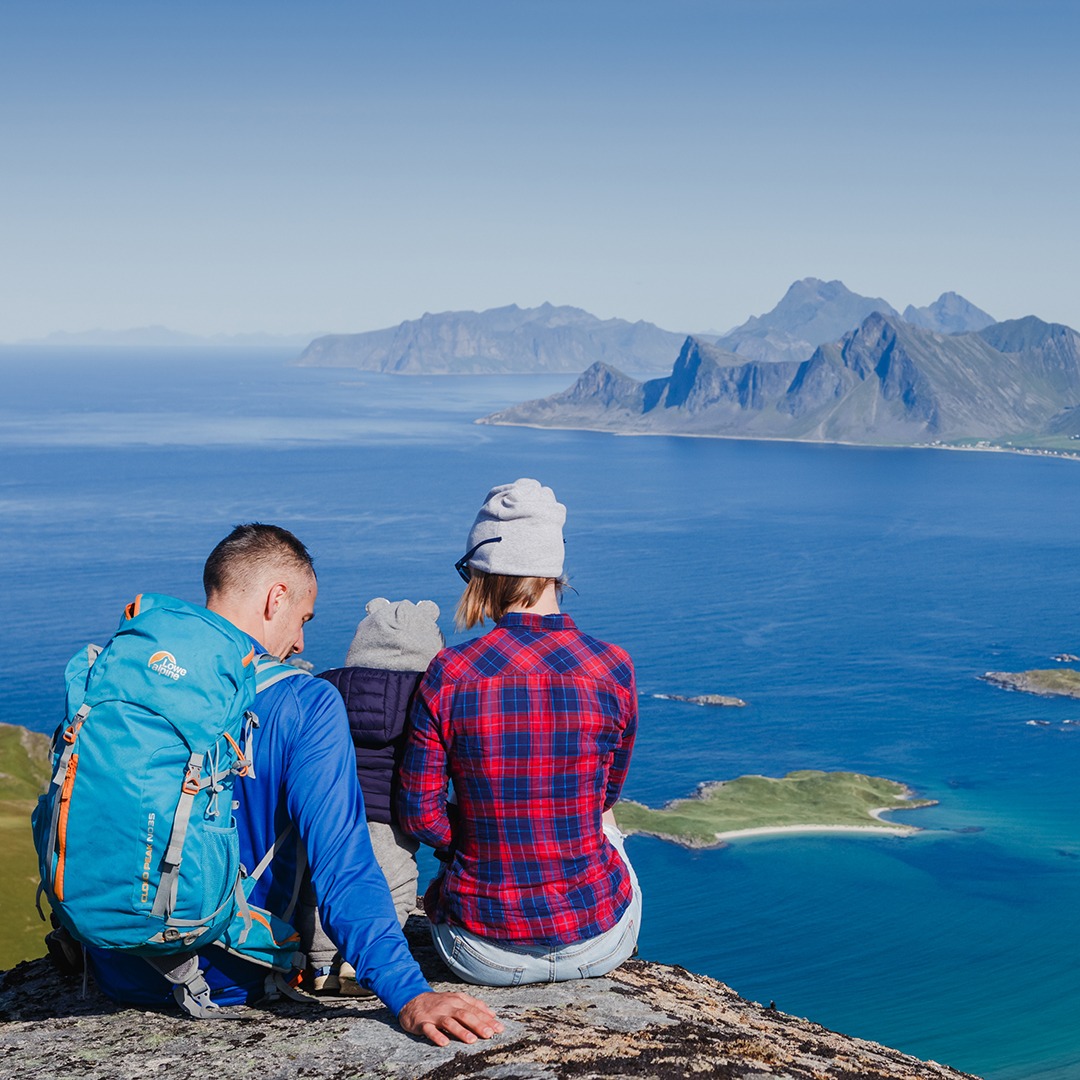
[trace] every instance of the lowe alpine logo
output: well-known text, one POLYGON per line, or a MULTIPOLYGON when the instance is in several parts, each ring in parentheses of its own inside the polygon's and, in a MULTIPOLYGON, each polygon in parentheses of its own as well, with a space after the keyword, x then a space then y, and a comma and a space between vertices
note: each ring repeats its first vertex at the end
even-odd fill
POLYGON ((152 671, 176 681, 187 674, 187 669, 178 665, 174 656, 166 651, 157 651, 149 658, 148 666, 152 671))

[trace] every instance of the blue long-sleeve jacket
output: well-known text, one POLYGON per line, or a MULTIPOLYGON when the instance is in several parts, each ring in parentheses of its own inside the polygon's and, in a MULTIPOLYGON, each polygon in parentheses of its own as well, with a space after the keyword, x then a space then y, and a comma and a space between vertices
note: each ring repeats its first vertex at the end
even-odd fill
MULTIPOLYGON (((254 778, 237 779, 234 794, 242 864, 251 871, 291 820, 296 826, 253 891, 252 901, 276 913, 284 913, 295 887, 296 833, 305 845, 324 927, 347 961, 355 967, 358 980, 373 990, 396 1015, 415 995, 430 990, 405 942, 385 880, 373 855, 344 705, 338 692, 324 680, 302 675, 275 683, 257 696, 255 708, 261 721, 254 740, 254 778)), ((138 1005, 172 1001, 171 987, 141 959, 93 949, 92 960, 99 985, 108 996, 138 1005)), ((201 961, 215 1001, 226 1005, 254 1001, 262 996, 265 970, 211 947, 203 950, 201 961)))

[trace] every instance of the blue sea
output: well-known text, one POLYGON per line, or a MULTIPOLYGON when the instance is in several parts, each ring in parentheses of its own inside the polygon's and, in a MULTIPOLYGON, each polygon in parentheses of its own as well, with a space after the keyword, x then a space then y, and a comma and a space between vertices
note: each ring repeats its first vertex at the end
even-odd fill
POLYGON ((691 793, 699 782, 804 768, 860 771, 901 780, 939 805, 901 816, 926 830, 914 838, 806 835, 742 841, 697 853, 639 836, 627 844, 646 891, 642 955, 703 972, 782 1010, 995 1080, 1073 1080, 1080 1075, 1080 723, 1080 702, 1005 693, 977 680, 982 671, 1051 667, 1053 653, 1080 652, 1080 463, 1007 455, 599 434, 475 426, 473 419, 505 405, 563 389, 570 377, 410 378, 292 367, 285 351, 0 349, 0 545, 9 620, 0 668, 0 719, 51 732, 60 716, 62 665, 82 643, 106 638, 134 593, 159 590, 199 601, 202 559, 235 522, 264 519, 293 528, 315 553, 321 590, 306 654, 320 669, 340 664, 365 601, 376 595, 436 599, 448 634, 460 584, 453 570, 474 513, 491 484, 537 476, 568 506, 567 563, 575 589, 565 606, 583 628, 631 650, 641 689, 641 730, 625 795, 655 805, 691 793), (750 702, 743 710, 701 708, 652 698, 653 693, 733 693, 750 702))

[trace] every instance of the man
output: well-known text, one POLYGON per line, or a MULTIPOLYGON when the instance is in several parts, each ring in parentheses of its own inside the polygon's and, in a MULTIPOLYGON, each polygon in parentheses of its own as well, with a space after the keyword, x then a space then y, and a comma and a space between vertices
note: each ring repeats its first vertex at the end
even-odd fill
MULTIPOLYGON (((402 1028, 442 1046, 454 1038, 468 1043, 504 1030, 484 1003, 464 993, 433 993, 407 948, 384 877, 372 853, 344 705, 338 692, 324 680, 300 676, 279 681, 258 694, 255 707, 260 723, 255 739, 253 778, 238 781, 234 792, 242 864, 253 869, 291 823, 296 829, 282 844, 250 898, 256 904, 282 915, 288 907, 296 882, 297 835, 305 848, 324 925, 362 984, 372 989, 397 1016, 402 1028)), ((207 607, 249 635, 257 651, 286 659, 304 648, 304 626, 313 616, 318 586, 309 552, 292 533, 270 524, 240 524, 212 551, 203 570, 207 607)), ((141 961, 94 950, 92 956, 99 984, 110 997, 140 1003, 171 1000, 169 985, 141 961)), ((262 996, 265 972, 255 965, 213 948, 203 958, 206 979, 218 1004, 250 1003, 262 996)))

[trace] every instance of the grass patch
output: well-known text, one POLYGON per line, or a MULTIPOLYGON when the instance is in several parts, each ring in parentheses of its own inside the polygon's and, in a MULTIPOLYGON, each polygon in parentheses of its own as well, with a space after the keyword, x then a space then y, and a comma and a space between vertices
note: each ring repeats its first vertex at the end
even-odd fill
POLYGON ((39 920, 34 903, 39 877, 37 862, 32 839, 30 817, 38 796, 48 784, 50 771, 50 741, 48 737, 13 725, 0 723, 0 864, 5 868, 0 880, 0 969, 9 969, 20 961, 45 954, 43 939, 48 927, 39 920))
POLYGON ((1022 673, 1029 683, 1033 691, 1037 693, 1050 693, 1069 696, 1080 696, 1080 671, 1068 668, 1058 668, 1045 670, 1034 670, 1022 673))
POLYGON ((658 811, 630 801, 620 802, 615 809, 616 820, 623 832, 648 834, 692 846, 716 846, 718 833, 755 828, 775 828, 795 826, 849 826, 894 829, 896 824, 878 820, 870 811, 885 809, 908 809, 934 804, 931 800, 915 800, 907 787, 895 781, 853 773, 801 770, 779 779, 747 775, 731 781, 702 785, 694 796, 674 801, 658 811))

